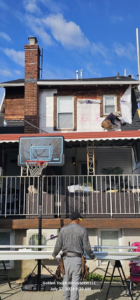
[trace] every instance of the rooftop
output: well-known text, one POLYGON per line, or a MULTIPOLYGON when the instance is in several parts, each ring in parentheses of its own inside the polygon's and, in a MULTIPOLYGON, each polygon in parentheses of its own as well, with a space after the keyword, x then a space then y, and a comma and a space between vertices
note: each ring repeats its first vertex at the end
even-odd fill
MULTIPOLYGON (((108 83, 113 84, 140 84, 140 82, 139 81, 134 79, 129 75, 128 77, 122 76, 116 77, 118 76, 108 77, 96 78, 92 78, 66 79, 38 79, 37 83, 39 84, 37 85, 42 85, 49 84, 54 85, 65 84, 70 84, 72 83, 77 85, 80 84, 80 85, 84 83, 85 84, 104 84, 108 83)), ((25 79, 18 79, 16 80, 8 81, 0 83, 0 87, 17 86, 24 86, 25 82, 25 79)))

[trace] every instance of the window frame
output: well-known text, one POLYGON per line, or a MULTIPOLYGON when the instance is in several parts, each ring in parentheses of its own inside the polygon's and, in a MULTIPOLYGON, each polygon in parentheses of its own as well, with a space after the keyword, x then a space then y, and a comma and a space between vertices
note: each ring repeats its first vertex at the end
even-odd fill
POLYGON ((74 96, 72 95, 68 95, 62 96, 64 95, 60 96, 62 95, 57 95, 56 97, 57 105, 56 103, 57 107, 57 118, 56 116, 57 121, 56 122, 57 130, 62 130, 60 131, 67 130, 72 130, 73 132, 74 128, 74 96), (72 113, 73 117, 72 116, 73 126, 72 128, 59 128, 58 125, 58 113, 59 115, 58 108, 58 98, 60 97, 71 97, 72 99, 73 104, 72 102, 73 111, 71 112, 66 111, 68 112, 64 112, 61 114, 65 113, 63 114, 72 113))
MULTIPOLYGON (((14 245, 15 235, 14 230, 8 229, 0 229, 0 232, 10 232, 10 245, 14 245)), ((12 269, 14 266, 14 261, 13 260, 9 260, 9 263, 7 264, 4 265, 6 265, 6 269, 12 269)), ((0 265, 0 269, 4 269, 3 265, 1 262, 0 265)), ((12 250, 14 251, 13 247, 12 250)))
POLYGON ((109 114, 105 113, 105 106, 106 108, 105 101, 105 97, 114 97, 115 111, 112 111, 112 113, 117 111, 117 96, 112 94, 108 95, 109 94, 103 95, 103 116, 107 116, 109 114))
MULTIPOLYGON (((100 247, 101 245, 101 232, 106 231, 117 231, 118 233, 118 245, 121 246, 122 246, 122 230, 117 228, 113 229, 98 229, 98 243, 100 247)), ((105 268, 108 262, 100 260, 98 260, 98 265, 101 266, 105 266, 105 268)), ((119 252, 122 252, 123 249, 119 249, 119 252)))

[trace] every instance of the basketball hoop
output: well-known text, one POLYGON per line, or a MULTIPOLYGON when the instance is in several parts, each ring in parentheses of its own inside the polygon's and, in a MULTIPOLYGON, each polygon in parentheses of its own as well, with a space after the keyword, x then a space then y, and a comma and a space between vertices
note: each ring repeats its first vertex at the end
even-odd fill
POLYGON ((27 160, 26 163, 26 165, 29 171, 31 176, 40 176, 43 170, 43 169, 47 167, 48 163, 47 161, 35 161, 27 160))

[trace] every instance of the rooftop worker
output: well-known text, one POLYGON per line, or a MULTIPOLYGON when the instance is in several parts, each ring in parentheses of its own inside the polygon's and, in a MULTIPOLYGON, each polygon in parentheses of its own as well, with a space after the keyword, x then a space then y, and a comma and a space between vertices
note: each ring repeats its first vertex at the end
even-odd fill
POLYGON ((63 261, 64 265, 65 275, 63 275, 63 296, 64 300, 78 300, 79 296, 79 291, 78 293, 80 279, 81 275, 82 261, 81 257, 85 251, 90 258, 93 259, 95 258, 95 255, 94 255, 90 245, 88 236, 87 231, 85 228, 79 225, 79 220, 82 219, 81 215, 77 212, 72 212, 70 217, 71 221, 72 222, 68 225, 61 228, 53 253, 50 259, 54 259, 62 249, 63 253, 63 261), (69 288, 69 283, 71 280, 71 292, 69 288))
POLYGON ((123 123, 115 114, 111 113, 104 119, 105 120, 101 123, 101 127, 102 127, 107 130, 114 130, 114 129, 113 125, 118 126, 115 122, 115 121, 119 121, 122 125, 123 123))

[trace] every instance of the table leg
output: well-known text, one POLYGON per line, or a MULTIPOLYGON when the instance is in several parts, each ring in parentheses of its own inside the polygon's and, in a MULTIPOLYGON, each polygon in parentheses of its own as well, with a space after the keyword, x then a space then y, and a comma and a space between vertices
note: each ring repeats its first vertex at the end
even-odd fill
POLYGON ((101 286, 100 290, 101 288, 102 290, 106 276, 106 274, 107 274, 110 262, 109 260, 108 263, 105 273, 101 286))
POLYGON ((106 300, 107 300, 109 292, 113 278, 115 276, 113 276, 115 271, 116 265, 116 261, 115 264, 113 268, 113 272, 112 273, 111 278, 107 292, 105 299, 106 300))

